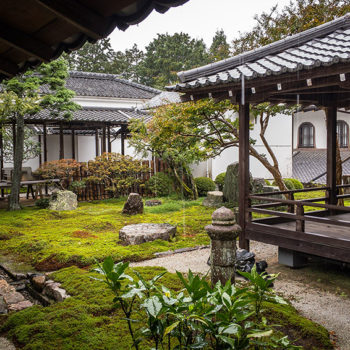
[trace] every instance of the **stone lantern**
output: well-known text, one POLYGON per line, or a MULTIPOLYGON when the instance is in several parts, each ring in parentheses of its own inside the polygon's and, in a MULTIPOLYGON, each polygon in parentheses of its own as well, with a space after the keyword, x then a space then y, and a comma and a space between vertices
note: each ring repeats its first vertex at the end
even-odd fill
POLYGON ((211 239, 211 254, 210 258, 211 270, 211 281, 214 286, 219 280, 224 285, 229 279, 233 284, 235 280, 236 245, 236 240, 241 230, 240 226, 236 224, 235 215, 232 210, 225 207, 221 207, 214 212, 212 216, 212 224, 204 227, 211 239))

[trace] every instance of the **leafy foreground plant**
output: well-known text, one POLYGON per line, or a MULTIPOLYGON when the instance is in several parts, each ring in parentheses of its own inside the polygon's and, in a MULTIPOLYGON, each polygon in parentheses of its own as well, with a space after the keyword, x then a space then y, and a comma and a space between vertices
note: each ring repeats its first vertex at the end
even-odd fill
POLYGON ((190 270, 186 279, 179 271, 177 275, 184 288, 178 293, 174 293, 164 286, 156 283, 161 279, 165 272, 156 276, 150 280, 145 280, 140 273, 135 271, 136 279, 124 273, 129 263, 114 263, 112 258, 107 258, 95 271, 103 275, 105 279, 100 281, 105 282, 115 295, 114 303, 119 304, 124 313, 135 350, 144 349, 144 343, 151 344, 152 349, 245 349, 301 349, 301 347, 295 346, 290 343, 287 337, 279 337, 275 335, 272 327, 262 315, 262 303, 287 304, 283 299, 275 295, 270 287, 278 275, 273 275, 270 279, 266 280, 253 269, 251 273, 242 273, 250 282, 250 286, 243 288, 236 288, 229 280, 224 286, 219 282, 212 288, 204 277, 195 276, 190 270), (147 326, 138 328, 134 325, 142 319, 147 321, 147 326))

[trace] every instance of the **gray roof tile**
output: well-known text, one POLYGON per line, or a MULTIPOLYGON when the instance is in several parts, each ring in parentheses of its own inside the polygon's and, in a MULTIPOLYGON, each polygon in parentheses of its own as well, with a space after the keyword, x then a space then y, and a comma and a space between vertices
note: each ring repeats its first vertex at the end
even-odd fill
POLYGON ((298 70, 310 69, 322 66, 329 66, 341 62, 350 62, 350 13, 348 15, 298 34, 294 35, 260 48, 239 55, 234 57, 183 72, 178 73, 181 83, 167 87, 168 90, 180 92, 200 87, 204 87, 208 85, 218 85, 224 83, 240 81, 242 73, 247 80, 273 75, 279 75, 288 72, 294 72, 298 70), (229 76, 223 76, 223 72, 229 76))

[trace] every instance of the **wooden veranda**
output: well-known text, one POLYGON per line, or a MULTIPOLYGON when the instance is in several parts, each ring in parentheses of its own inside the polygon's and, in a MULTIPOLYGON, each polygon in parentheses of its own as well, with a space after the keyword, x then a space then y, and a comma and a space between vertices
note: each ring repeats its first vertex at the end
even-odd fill
MULTIPOLYGON (((228 99, 239 105, 239 162, 240 182, 239 223, 242 229, 239 241, 240 248, 249 249, 249 240, 255 240, 276 245, 292 252, 301 252, 350 263, 350 207, 338 206, 338 200, 350 197, 340 194, 340 189, 347 186, 336 186, 336 125, 338 108, 350 108, 350 15, 341 18, 250 52, 222 61, 188 71, 179 73, 180 83, 167 89, 182 92, 184 101, 196 100, 209 97, 218 100, 228 99), (286 199, 276 198, 276 193, 250 194, 249 163, 249 145, 250 107, 263 102, 304 106, 315 105, 325 110, 327 127, 327 182, 324 197, 305 200, 295 200, 294 195, 297 191, 280 192, 286 199), (269 218, 252 220, 252 213, 267 214, 269 218), (305 207, 311 204, 319 210, 305 213, 305 207), (280 206, 288 207, 288 211, 276 210, 280 206), (252 199, 260 204, 251 205, 252 199)), ((317 188, 304 190, 309 191, 320 190, 317 188)))

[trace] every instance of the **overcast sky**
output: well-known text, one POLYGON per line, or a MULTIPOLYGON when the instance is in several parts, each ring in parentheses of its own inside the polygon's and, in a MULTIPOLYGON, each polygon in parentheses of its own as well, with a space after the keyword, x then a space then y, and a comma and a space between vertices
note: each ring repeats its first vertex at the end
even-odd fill
POLYGON ((152 14, 138 25, 129 27, 125 32, 116 29, 110 36, 113 48, 122 51, 131 47, 135 42, 142 50, 159 33, 166 33, 173 34, 181 31, 189 34, 196 39, 202 38, 209 47, 213 37, 217 29, 224 29, 229 41, 236 37, 239 31, 243 32, 248 31, 254 26, 254 15, 262 13, 264 11, 269 11, 277 2, 280 9, 289 3, 290 0, 189 0, 189 2, 177 8, 171 8, 166 14, 160 14, 153 10, 152 14))

